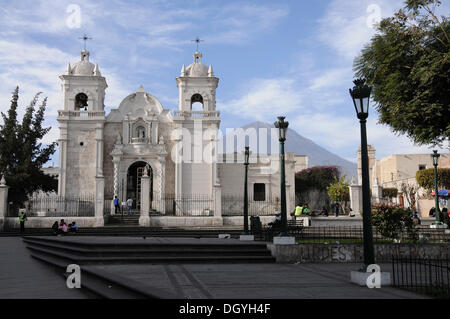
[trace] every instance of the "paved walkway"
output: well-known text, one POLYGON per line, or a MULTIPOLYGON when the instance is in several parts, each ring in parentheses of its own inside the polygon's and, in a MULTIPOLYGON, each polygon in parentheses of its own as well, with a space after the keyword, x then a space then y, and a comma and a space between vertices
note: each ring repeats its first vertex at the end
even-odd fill
POLYGON ((46 265, 39 262, 31 257, 23 242, 21 237, 5 237, 0 239, 0 299, 27 299, 31 298, 42 299, 76 299, 87 298, 87 295, 77 289, 68 289, 62 276, 46 265))
MULTIPOLYGON (((167 265, 124 265, 92 266, 98 269, 112 273, 116 273, 128 279, 131 285, 135 280, 142 284, 172 292, 179 298, 200 299, 214 299, 218 298, 233 299, 325 299, 331 298, 346 299, 404 299, 427 298, 424 296, 390 287, 383 287, 379 289, 371 289, 355 285, 350 283, 350 271, 358 268, 358 264, 203 264, 167 265)), ((390 265, 380 265, 383 269, 390 270, 390 265)))
MULTIPOLYGON (((212 299, 216 298, 235 299, 305 299, 324 298, 367 299, 382 298, 386 299, 409 298, 425 298, 425 296, 389 287, 374 289, 358 286, 350 283, 350 271, 358 268, 359 264, 185 264, 161 265, 131 264, 129 265, 108 265, 88 266, 125 277, 130 284, 136 281, 148 286, 169 291, 182 298, 212 299)), ((75 289, 68 289, 62 276, 49 267, 31 258, 20 237, 13 238, 0 238, 0 298, 87 298, 88 296, 75 289)), ((60 240, 70 240, 82 242, 124 242, 137 244, 144 242, 176 244, 180 242, 215 243, 225 241, 216 239, 149 238, 94 237, 60 237, 60 240)), ((383 271, 391 271, 391 265, 380 265, 383 271)), ((239 245, 243 242, 229 240, 239 245)))

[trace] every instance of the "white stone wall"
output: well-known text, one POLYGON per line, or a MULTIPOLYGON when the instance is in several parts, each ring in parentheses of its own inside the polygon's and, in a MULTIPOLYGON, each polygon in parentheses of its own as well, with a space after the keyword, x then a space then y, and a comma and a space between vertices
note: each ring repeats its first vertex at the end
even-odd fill
MULTIPOLYGON (((261 156, 260 160, 250 160, 248 175, 248 190, 250 196, 253 192, 255 183, 264 183, 266 186, 266 200, 280 198, 280 186, 279 155, 270 155, 268 156, 261 156)), ((224 156, 224 163, 219 164, 219 177, 222 188, 222 196, 232 195, 235 196, 243 196, 244 192, 244 170, 243 159, 241 155, 231 155, 224 156)), ((288 214, 295 208, 295 180, 296 162, 293 153, 286 153, 285 160, 286 193, 287 207, 288 214)))
POLYGON ((96 160, 97 156, 96 145, 96 134, 95 129, 93 129, 87 125, 74 123, 69 125, 66 170, 66 196, 89 195, 95 195, 96 160), (83 142, 83 146, 79 144, 83 142))

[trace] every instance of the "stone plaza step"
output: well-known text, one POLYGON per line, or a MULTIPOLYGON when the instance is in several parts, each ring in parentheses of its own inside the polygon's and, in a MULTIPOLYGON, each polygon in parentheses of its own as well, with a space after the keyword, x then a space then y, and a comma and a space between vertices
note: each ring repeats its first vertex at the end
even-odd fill
MULTIPOLYGON (((172 299, 175 297, 170 293, 163 290, 148 287, 148 286, 143 287, 139 282, 130 283, 129 279, 124 278, 117 274, 113 274, 95 269, 89 268, 89 266, 80 267, 82 280, 81 283, 81 288, 86 290, 101 298, 108 299, 151 299, 168 298, 172 299)), ((61 256, 54 256, 44 253, 35 250, 31 255, 34 259, 38 260, 53 268, 62 274, 67 278, 69 276, 65 272, 67 268, 67 260, 61 258, 61 256)))
MULTIPOLYGON (((76 236, 111 236, 134 237, 171 237, 216 238, 221 234, 225 232, 231 235, 232 238, 238 238, 242 231, 235 229, 208 228, 198 229, 163 228, 161 227, 144 227, 124 225, 118 226, 109 226, 94 228, 80 228, 76 236)), ((17 229, 1 232, 0 233, 0 237, 21 236, 52 236, 52 230, 47 228, 29 228, 23 234, 17 229)), ((73 236, 69 234, 65 236, 73 236)))
POLYGON ((113 242, 78 241, 70 240, 70 238, 50 237, 24 237, 24 241, 30 251, 34 254, 44 255, 63 260, 70 263, 83 264, 126 264, 147 263, 151 264, 216 263, 275 263, 275 258, 271 254, 264 243, 232 243, 188 243, 159 243, 152 240, 144 240, 125 243, 113 242))
POLYGON ((52 241, 38 240, 30 238, 24 238, 24 242, 30 247, 51 249, 55 251, 66 252, 82 257, 153 257, 157 258, 164 257, 199 257, 207 255, 236 256, 266 256, 270 255, 264 247, 253 246, 243 247, 236 249, 231 246, 209 247, 210 246, 194 247, 187 245, 183 246, 177 245, 152 245, 140 247, 102 246, 96 248, 71 245, 52 241))

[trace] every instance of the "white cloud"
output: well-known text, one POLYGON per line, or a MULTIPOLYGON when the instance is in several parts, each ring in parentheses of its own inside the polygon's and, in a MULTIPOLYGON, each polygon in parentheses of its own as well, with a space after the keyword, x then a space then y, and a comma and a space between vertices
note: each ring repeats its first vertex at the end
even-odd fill
POLYGON ((344 58, 353 60, 353 58, 359 54, 364 44, 369 42, 370 38, 374 35, 375 29, 370 25, 373 20, 372 16, 374 12, 370 10, 371 6, 378 6, 382 18, 393 15, 392 14, 403 6, 403 0, 380 0, 376 1, 370 0, 359 1, 349 0, 334 0, 328 7, 324 16, 319 21, 319 39, 325 44, 331 47, 337 53, 344 58))
POLYGON ((272 119, 274 115, 282 115, 295 110, 299 111, 303 109, 302 102, 302 97, 297 88, 294 80, 285 78, 274 79, 256 79, 252 80, 250 85, 239 95, 239 97, 228 102, 220 103, 219 108, 224 112, 228 112, 252 119, 256 119, 262 121, 272 119))
POLYGON ((343 84, 343 80, 351 78, 352 74, 350 68, 336 68, 334 69, 330 69, 323 72, 316 77, 312 79, 309 89, 314 90, 319 90, 323 91, 327 89, 338 87, 343 84))

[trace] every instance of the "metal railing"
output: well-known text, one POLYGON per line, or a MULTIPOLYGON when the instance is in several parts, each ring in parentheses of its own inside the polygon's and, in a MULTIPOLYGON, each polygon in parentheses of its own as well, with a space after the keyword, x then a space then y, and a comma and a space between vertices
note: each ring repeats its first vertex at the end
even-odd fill
POLYGON ((212 199, 209 195, 196 194, 184 195, 174 195, 166 194, 162 199, 158 199, 157 196, 153 197, 151 205, 152 210, 157 212, 162 213, 167 216, 184 216, 186 217, 191 216, 214 216, 213 207, 214 203, 212 199))
POLYGON ((38 196, 30 198, 27 206, 27 216, 30 217, 95 217, 95 201, 94 196, 71 196, 45 195, 43 196, 38 196))
POLYGON ((393 286, 396 287, 427 294, 434 297, 450 299, 450 268, 449 257, 438 259, 416 258, 404 258, 396 256, 392 256, 392 262, 393 286))
POLYGON ((105 111, 58 111, 58 116, 61 117, 100 117, 105 116, 105 111))
MULTIPOLYGON (((288 233, 296 238, 297 243, 338 244, 356 244, 363 243, 363 226, 341 226, 311 227, 294 227, 288 227, 288 233)), ((398 239, 387 238, 379 233, 374 226, 373 231, 373 242, 376 244, 403 243, 450 243, 450 233, 446 233, 444 229, 432 229, 424 227, 417 227, 414 233, 410 233, 405 230, 398 234, 398 239)), ((262 233, 266 232, 270 235, 263 234, 259 237, 271 240, 270 234, 277 235, 277 230, 269 226, 261 228, 262 233)))
MULTIPOLYGON (((276 211, 280 209, 280 203, 278 198, 266 197, 266 199, 261 201, 255 201, 253 195, 248 195, 248 212, 249 216, 269 216, 274 215, 276 211)), ((222 216, 243 216, 244 208, 244 196, 224 195, 221 200, 222 204, 222 216)))
POLYGON ((186 117, 205 118, 218 118, 220 115, 220 111, 187 111, 175 110, 174 113, 174 117, 186 117))

